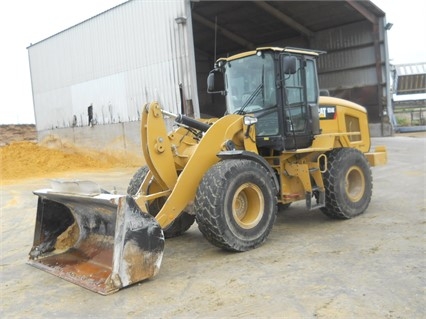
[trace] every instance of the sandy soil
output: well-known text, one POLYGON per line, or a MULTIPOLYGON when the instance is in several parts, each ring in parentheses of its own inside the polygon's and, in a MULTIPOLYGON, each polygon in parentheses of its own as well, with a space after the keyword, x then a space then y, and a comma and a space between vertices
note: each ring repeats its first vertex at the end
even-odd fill
POLYGON ((54 136, 50 136, 38 143, 36 139, 36 133, 34 125, 2 125, 0 128, 1 132, 0 157, 0 184, 9 183, 25 178, 46 177, 58 177, 61 173, 71 171, 82 171, 108 169, 115 167, 139 167, 142 162, 138 157, 129 156, 123 152, 111 151, 110 150, 98 151, 78 147, 70 142, 63 141, 54 136))

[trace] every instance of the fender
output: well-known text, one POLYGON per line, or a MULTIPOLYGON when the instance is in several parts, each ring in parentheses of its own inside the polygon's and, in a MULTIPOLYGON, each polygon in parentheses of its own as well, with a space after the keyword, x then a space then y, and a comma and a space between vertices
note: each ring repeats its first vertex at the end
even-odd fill
POLYGON ((276 172, 272 169, 270 165, 264 158, 257 154, 253 152, 242 150, 231 150, 229 151, 222 151, 217 154, 218 157, 223 160, 230 159, 248 159, 256 162, 260 164, 269 172, 272 177, 276 187, 278 193, 280 189, 280 185, 276 176, 276 172))

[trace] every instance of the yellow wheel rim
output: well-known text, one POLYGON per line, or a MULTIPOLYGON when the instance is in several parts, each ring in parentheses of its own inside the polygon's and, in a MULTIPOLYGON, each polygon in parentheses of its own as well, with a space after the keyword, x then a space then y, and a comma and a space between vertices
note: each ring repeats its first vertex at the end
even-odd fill
POLYGON ((250 229, 256 226, 262 218, 264 211, 264 198, 262 193, 260 189, 257 185, 250 183, 245 183, 238 188, 233 197, 232 203, 232 207, 233 215, 234 219, 239 226, 245 229, 250 229))
POLYGON ((348 197, 352 202, 356 202, 361 199, 365 192, 365 179, 363 171, 357 166, 351 166, 346 174, 345 181, 345 190, 348 197))

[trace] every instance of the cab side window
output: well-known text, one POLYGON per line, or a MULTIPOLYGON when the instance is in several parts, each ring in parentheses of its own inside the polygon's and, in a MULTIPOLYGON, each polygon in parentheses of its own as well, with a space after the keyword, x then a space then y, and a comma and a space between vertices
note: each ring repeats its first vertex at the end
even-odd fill
POLYGON ((306 68, 306 83, 307 101, 308 103, 317 104, 318 102, 318 89, 316 77, 316 73, 315 64, 313 60, 307 60, 305 70, 306 68))
POLYGON ((287 106, 286 109, 286 119, 289 126, 287 129, 288 131, 303 132, 305 128, 307 120, 305 95, 303 82, 304 80, 303 75, 304 69, 301 67, 303 62, 299 59, 297 59, 296 68, 296 73, 285 76, 285 101, 287 106))

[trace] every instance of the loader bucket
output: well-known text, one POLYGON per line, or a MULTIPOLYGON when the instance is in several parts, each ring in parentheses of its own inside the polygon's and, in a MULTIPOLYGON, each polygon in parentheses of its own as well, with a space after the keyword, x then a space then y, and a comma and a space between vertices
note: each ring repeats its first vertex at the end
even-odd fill
POLYGON ((33 247, 29 254, 29 264, 83 287, 103 295, 111 294, 126 286, 154 276, 158 273, 161 263, 164 247, 164 237, 162 229, 152 216, 141 211, 131 196, 107 194, 82 194, 77 192, 71 193, 58 192, 51 189, 34 191, 38 198, 38 204, 33 247))

